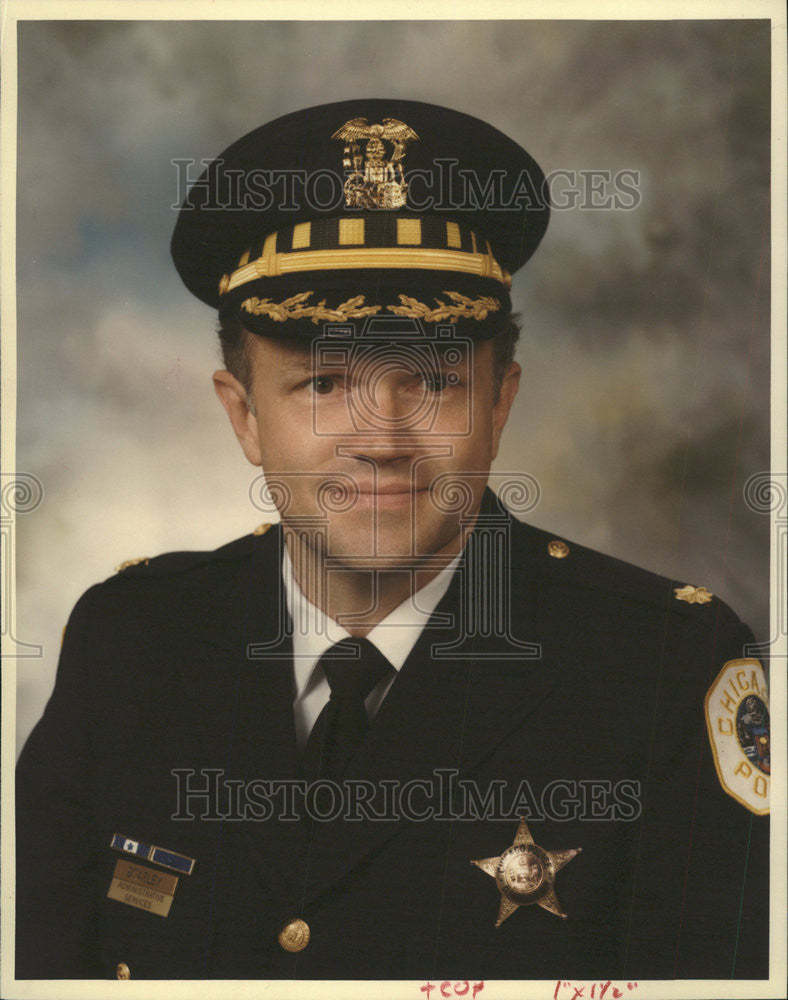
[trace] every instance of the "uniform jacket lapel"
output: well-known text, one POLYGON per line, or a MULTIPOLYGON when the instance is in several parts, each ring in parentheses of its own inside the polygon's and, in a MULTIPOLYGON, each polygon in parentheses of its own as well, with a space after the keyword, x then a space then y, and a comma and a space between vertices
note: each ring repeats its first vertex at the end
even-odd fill
MULTIPOLYGON (((195 658, 182 673, 182 698, 190 702, 199 721, 197 753, 202 767, 220 770, 222 783, 241 781, 245 790, 254 782, 298 780, 301 774, 293 717, 294 685, 292 663, 292 643, 281 576, 282 531, 274 527, 266 537, 254 539, 251 556, 221 582, 226 589, 218 597, 210 619, 194 637, 195 658)), ((227 795, 221 806, 230 816, 224 824, 225 855, 248 874, 249 884, 263 891, 271 890, 287 876, 289 858, 295 859, 305 844, 305 832, 300 824, 262 817, 248 810, 248 800, 241 796, 241 814, 227 795)))

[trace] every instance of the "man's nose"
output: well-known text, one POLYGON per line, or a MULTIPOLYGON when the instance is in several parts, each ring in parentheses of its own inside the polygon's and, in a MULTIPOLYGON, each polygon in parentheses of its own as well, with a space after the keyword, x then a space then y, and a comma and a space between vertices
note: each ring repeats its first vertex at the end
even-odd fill
POLYGON ((382 377, 359 382, 352 398, 352 417, 359 430, 387 432, 394 430, 407 430, 412 421, 414 407, 412 401, 406 400, 401 388, 394 379, 382 377))
POLYGON ((428 431, 434 421, 439 401, 438 394, 429 391, 425 382, 412 372, 393 372, 388 376, 384 375, 359 382, 350 400, 350 415, 355 430, 385 439, 392 436, 410 436, 428 431))
POLYGON ((414 393, 411 386, 404 386, 401 379, 381 378, 359 387, 353 397, 350 416, 353 429, 353 447, 356 454, 378 464, 412 459, 424 451, 426 434, 429 424, 428 416, 419 393, 414 393))

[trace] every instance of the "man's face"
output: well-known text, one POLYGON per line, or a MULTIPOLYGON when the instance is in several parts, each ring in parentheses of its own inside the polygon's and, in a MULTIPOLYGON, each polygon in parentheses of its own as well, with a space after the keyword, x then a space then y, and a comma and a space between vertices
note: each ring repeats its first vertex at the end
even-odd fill
POLYGON ((216 387, 249 461, 262 467, 286 528, 299 532, 334 560, 334 565, 351 569, 405 568, 422 565, 427 555, 453 555, 463 544, 463 527, 470 527, 479 506, 491 463, 518 384, 519 366, 511 365, 496 399, 491 342, 407 345, 368 343, 340 347, 326 338, 311 346, 253 335, 250 346, 253 410, 246 407, 244 390, 227 371, 215 374, 216 387))

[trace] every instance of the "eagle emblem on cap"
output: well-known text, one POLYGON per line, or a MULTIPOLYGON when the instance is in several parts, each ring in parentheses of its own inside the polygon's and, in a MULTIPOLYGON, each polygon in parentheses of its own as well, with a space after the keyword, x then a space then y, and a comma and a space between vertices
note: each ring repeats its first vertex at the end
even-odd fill
POLYGON ((344 142, 343 167, 348 174, 344 187, 345 202, 347 207, 370 209, 397 209, 405 205, 407 189, 403 166, 408 143, 420 139, 416 132, 406 124, 394 118, 384 118, 382 124, 369 124, 366 117, 357 117, 345 123, 332 135, 332 139, 344 142))

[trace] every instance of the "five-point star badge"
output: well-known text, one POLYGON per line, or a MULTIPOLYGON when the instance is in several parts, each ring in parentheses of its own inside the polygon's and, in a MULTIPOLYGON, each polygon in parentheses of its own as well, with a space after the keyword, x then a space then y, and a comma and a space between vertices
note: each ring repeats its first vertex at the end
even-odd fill
POLYGON ((500 906, 495 926, 497 927, 520 906, 536 904, 564 918, 568 915, 563 912, 554 891, 555 874, 581 852, 582 848, 553 851, 547 851, 534 843, 525 819, 521 819, 513 844, 499 856, 470 861, 495 879, 501 896, 500 906))

